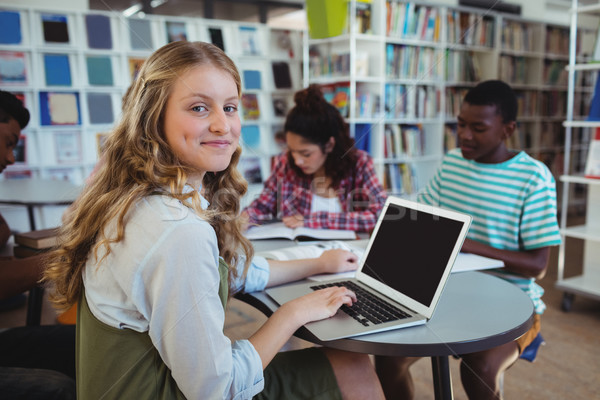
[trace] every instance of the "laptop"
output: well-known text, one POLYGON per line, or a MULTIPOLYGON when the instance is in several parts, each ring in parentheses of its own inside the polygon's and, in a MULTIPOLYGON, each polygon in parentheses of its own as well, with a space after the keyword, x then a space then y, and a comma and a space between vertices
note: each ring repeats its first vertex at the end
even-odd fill
POLYGON ((426 205, 395 197, 388 197, 359 264, 355 277, 321 282, 309 281, 266 289, 266 293, 279 305, 323 287, 334 285, 343 285, 356 292, 360 302, 366 301, 373 304, 355 310, 357 303, 351 307, 344 306, 331 318, 309 323, 304 326, 321 341, 332 340, 424 324, 432 317, 459 251, 466 236, 471 222, 470 215, 426 205))

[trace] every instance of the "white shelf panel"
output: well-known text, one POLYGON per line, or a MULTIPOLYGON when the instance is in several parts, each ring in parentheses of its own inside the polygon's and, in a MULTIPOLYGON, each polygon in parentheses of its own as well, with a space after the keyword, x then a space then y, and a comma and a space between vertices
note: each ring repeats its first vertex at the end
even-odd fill
POLYGON ((596 227, 591 227, 587 225, 580 225, 578 226, 573 226, 561 229, 561 234, 570 237, 586 240, 600 241, 600 228, 596 227))
POLYGON ((559 179, 563 182, 573 183, 577 183, 593 185, 600 185, 600 179, 588 178, 585 177, 580 175, 562 175, 559 179))
POLYGON ((600 274, 596 273, 585 273, 585 274, 560 280, 555 283, 556 288, 567 292, 600 300, 600 274))
POLYGON ((577 121, 578 120, 575 120, 571 121, 564 121, 563 124, 564 127, 587 127, 591 128, 600 127, 600 121, 585 121, 581 120, 577 121))
MULTIPOLYGON (((584 64, 576 64, 571 68, 576 71, 589 70, 599 70, 600 68, 600 63, 588 63, 584 64)), ((565 67, 566 71, 571 69, 570 65, 565 67)))

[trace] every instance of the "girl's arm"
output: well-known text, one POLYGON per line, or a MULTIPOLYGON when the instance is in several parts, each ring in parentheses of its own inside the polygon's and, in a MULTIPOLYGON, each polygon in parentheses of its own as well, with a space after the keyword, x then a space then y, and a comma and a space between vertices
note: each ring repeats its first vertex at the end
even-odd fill
POLYGON ((500 260, 504 262, 506 271, 518 273, 525 276, 539 279, 543 278, 546 273, 550 250, 550 247, 542 247, 537 249, 521 251, 517 251, 498 249, 467 238, 462 246, 462 251, 500 260))
POLYGON ((274 286, 302 279, 312 275, 323 273, 334 273, 355 270, 358 266, 358 257, 350 251, 339 249, 327 250, 318 258, 303 259, 284 261, 268 260, 270 272, 267 287, 274 286))
POLYGON ((277 353, 298 328, 309 322, 323 319, 333 316, 342 304, 350 306, 356 301, 355 293, 344 287, 332 287, 325 289, 319 290, 286 303, 277 309, 267 321, 249 340, 257 351, 265 368, 277 353))

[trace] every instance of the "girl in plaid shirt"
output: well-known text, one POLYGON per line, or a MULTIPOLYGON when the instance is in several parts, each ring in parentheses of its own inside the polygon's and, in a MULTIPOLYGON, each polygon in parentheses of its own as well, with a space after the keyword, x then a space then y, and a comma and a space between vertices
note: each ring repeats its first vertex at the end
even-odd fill
POLYGON ((295 107, 288 113, 284 128, 288 150, 276 158, 272 174, 268 179, 262 192, 243 212, 251 223, 257 224, 280 217, 287 226, 292 228, 303 226, 313 228, 336 229, 347 229, 359 232, 368 232, 373 229, 387 196, 376 175, 371 157, 365 152, 354 148, 354 140, 350 137, 348 126, 337 109, 326 101, 317 84, 295 93, 295 107))

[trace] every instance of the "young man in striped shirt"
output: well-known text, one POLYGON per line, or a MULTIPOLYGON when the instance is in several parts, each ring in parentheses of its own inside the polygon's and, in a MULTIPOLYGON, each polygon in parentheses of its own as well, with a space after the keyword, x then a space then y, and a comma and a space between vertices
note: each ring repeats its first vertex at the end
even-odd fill
MULTIPOLYGON (((499 378, 518 358, 520 354, 538 334, 540 329, 540 316, 546 307, 541 300, 543 289, 534 282, 545 275, 551 246, 559 245, 561 239, 557 221, 555 180, 546 166, 523 152, 509 150, 504 142, 516 131, 517 99, 511 88, 505 82, 495 80, 482 82, 468 92, 464 99, 458 118, 458 136, 460 147, 449 151, 437 173, 419 197, 420 202, 468 213, 474 218, 462 251, 502 260, 506 267, 489 272, 517 285, 531 297, 536 313, 534 324, 530 331, 515 341, 484 351, 461 356, 461 379, 465 390, 470 399, 499 399, 499 378)), ((376 366, 387 398, 413 398, 413 387, 409 367, 418 358, 376 357, 376 366)))

